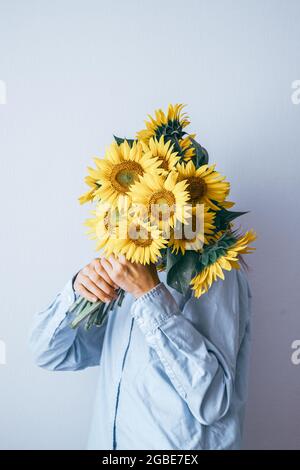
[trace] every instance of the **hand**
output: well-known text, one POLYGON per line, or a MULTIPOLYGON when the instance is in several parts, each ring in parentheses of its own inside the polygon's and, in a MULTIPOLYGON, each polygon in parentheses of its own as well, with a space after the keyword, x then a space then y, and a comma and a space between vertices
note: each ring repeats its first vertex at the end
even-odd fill
POLYGON ((118 259, 112 256, 107 261, 104 257, 101 262, 102 265, 113 282, 123 289, 123 290, 132 294, 136 298, 140 297, 160 283, 155 265, 144 265, 130 262, 126 260, 124 256, 120 256, 118 259))
POLYGON ((95 259, 87 265, 78 273, 74 282, 74 289, 83 297, 92 302, 100 300, 104 302, 109 302, 117 297, 116 290, 118 287, 112 280, 102 265, 101 259, 95 259))

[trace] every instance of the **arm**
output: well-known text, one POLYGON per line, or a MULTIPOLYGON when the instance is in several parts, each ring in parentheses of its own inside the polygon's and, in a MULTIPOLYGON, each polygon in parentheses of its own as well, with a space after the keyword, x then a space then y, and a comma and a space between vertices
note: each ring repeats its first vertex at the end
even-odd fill
MULTIPOLYGON (((71 329, 70 324, 76 315, 76 312, 66 315, 68 310, 76 299, 76 294, 73 288, 73 281, 69 281, 64 288, 57 296, 51 305, 45 310, 36 315, 30 336, 30 346, 37 364, 38 365, 49 370, 79 370, 91 366, 99 365, 103 341, 106 327, 106 322, 99 328, 93 328, 87 332, 81 324, 76 330, 71 329)), ((113 296, 111 288, 112 283, 105 274, 105 280, 102 276, 99 260, 95 260, 77 274, 74 284, 75 289, 83 296, 92 301, 100 299, 106 301, 111 300, 113 296)))
MULTIPOLYGON (((149 346, 155 350, 163 365, 166 373, 177 391, 186 402, 191 412, 201 424, 209 425, 223 417, 228 411, 232 398, 237 356, 243 334, 241 330, 239 305, 240 289, 237 272, 227 273, 224 281, 215 283, 207 294, 198 299, 191 297, 186 304, 182 312, 180 311, 173 297, 164 284, 160 283, 142 295, 136 295, 137 299, 130 312, 136 320, 149 346)), ((143 278, 140 267, 139 279, 143 278)), ((128 287, 128 270, 127 272, 127 289, 128 287)))

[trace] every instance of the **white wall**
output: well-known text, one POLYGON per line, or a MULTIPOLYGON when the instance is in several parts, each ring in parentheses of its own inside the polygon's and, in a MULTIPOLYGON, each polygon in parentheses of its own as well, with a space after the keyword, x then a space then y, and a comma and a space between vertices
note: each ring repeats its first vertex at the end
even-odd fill
POLYGON ((245 448, 293 448, 300 444, 299 367, 290 361, 292 341, 300 337, 299 241, 300 155, 299 131, 300 107, 291 102, 292 82, 300 77, 300 4, 298 0, 155 0, 149 1, 55 0, 0 0, 0 78, 6 85, 6 104, 0 104, 0 144, 1 166, 0 180, 1 220, 0 249, 1 320, 0 338, 6 345, 6 365, 0 365, 1 448, 82 448, 85 443, 97 373, 97 369, 74 373, 50 373, 36 368, 27 347, 27 334, 34 312, 44 307, 77 269, 94 256, 93 244, 85 238, 82 223, 88 210, 77 205, 77 196, 85 189, 82 180, 92 155, 100 154, 111 139, 112 133, 129 136, 143 125, 143 117, 157 107, 166 107, 169 102, 187 102, 193 126, 201 142, 232 183, 232 196, 241 210, 250 209, 252 213, 240 219, 245 228, 253 225, 259 236, 256 254, 247 259, 253 268, 250 275, 253 292, 253 351, 245 448))

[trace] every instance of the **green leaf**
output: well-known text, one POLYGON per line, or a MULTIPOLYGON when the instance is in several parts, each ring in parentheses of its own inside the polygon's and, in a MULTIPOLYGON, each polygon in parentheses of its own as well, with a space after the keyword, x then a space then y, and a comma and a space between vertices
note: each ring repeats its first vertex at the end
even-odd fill
POLYGON ((209 159, 208 153, 205 148, 200 145, 196 140, 192 139, 191 139, 194 149, 195 147, 196 153, 196 168, 198 168, 203 165, 208 163, 209 159))
POLYGON ((199 258, 199 253, 192 251, 186 251, 184 255, 180 254, 176 255, 169 250, 167 256, 167 283, 168 285, 184 295, 187 293, 190 287, 190 282, 192 278, 196 275, 197 271, 197 265, 199 258))
POLYGON ((206 251, 205 251, 201 254, 200 261, 201 259, 201 263, 204 267, 205 266, 208 264, 209 258, 209 253, 206 251))
POLYGON ((170 249, 167 249, 166 258, 166 269, 168 273, 175 265, 175 264, 179 262, 179 261, 182 257, 182 255, 181 253, 177 254, 173 253, 170 249))
POLYGON ((114 135, 113 136, 118 145, 122 144, 125 140, 127 141, 130 147, 132 147, 133 143, 134 143, 134 139, 129 139, 118 137, 114 135))
POLYGON ((204 268, 216 262, 219 257, 224 255, 229 248, 236 242, 236 236, 230 231, 226 233, 218 240, 212 245, 205 245, 201 254, 199 258, 199 262, 197 266, 197 272, 201 272, 204 268))
POLYGON ((230 211, 223 208, 218 211, 216 211, 215 222, 216 230, 225 230, 228 226, 229 223, 233 220, 243 215, 248 213, 248 211, 243 212, 237 211, 230 211))
POLYGON ((209 260, 211 265, 212 264, 217 260, 217 253, 215 249, 214 249, 212 251, 211 249, 209 260))

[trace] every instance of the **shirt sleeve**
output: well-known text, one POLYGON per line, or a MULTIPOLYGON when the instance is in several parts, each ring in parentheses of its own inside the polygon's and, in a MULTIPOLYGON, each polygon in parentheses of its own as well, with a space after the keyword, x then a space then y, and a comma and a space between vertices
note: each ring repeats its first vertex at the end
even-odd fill
POLYGON ((56 297, 49 307, 35 316, 34 322, 30 333, 29 344, 34 356, 35 361, 38 366, 51 370, 58 370, 62 371, 71 370, 79 370, 87 367, 99 365, 100 361, 102 347, 106 326, 106 322, 100 327, 93 327, 87 332, 81 324, 77 329, 71 329, 70 324, 76 315, 76 309, 73 313, 66 314, 77 297, 73 289, 72 279, 70 280, 56 297))
POLYGON ((197 299, 192 295, 181 311, 172 295, 165 285, 161 283, 136 301, 131 308, 131 313, 136 320, 150 347, 154 348, 164 367, 166 373, 176 390, 185 401, 193 415, 201 424, 210 425, 224 416, 229 408, 232 396, 238 350, 242 340, 242 334, 239 321, 240 295, 239 283, 235 273, 229 272, 223 281, 218 281, 210 288, 209 292, 197 299))

